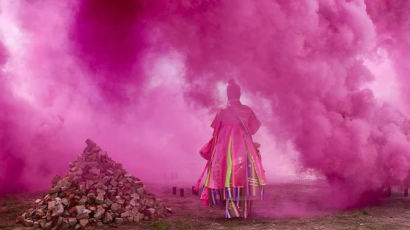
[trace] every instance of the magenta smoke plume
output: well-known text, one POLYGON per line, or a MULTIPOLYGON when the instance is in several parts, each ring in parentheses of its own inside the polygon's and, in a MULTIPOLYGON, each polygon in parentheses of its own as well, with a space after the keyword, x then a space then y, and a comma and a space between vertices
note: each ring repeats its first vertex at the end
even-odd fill
MULTIPOLYGON (((346 203, 357 201, 362 193, 369 190, 376 190, 386 185, 403 183, 409 171, 409 146, 404 128, 406 121, 406 109, 394 103, 387 104, 375 97, 375 92, 367 85, 375 78, 365 63, 377 55, 377 49, 384 49, 379 42, 378 25, 369 15, 365 1, 258 1, 223 2, 219 1, 202 1, 196 4, 181 4, 167 16, 168 24, 160 23, 167 39, 186 57, 188 81, 206 84, 201 94, 195 86, 190 90, 203 95, 210 94, 218 81, 236 74, 242 86, 250 92, 268 100, 274 113, 273 123, 269 127, 273 134, 280 138, 291 140, 300 154, 300 160, 303 168, 312 168, 324 176, 338 189, 346 189, 346 203)), ((408 13, 408 7, 404 9, 395 7, 388 12, 393 15, 408 13)), ((398 18, 396 23, 408 25, 408 19, 398 18)), ((400 36, 396 42, 402 44, 409 40, 400 36)), ((209 104, 200 98, 192 97, 202 104, 209 104)), ((408 47, 400 46, 399 50, 408 50, 408 47)), ((393 73, 390 79, 394 81, 393 73)))
MULTIPOLYGON (((2 66, 0 102, 5 105, 1 115, 2 141, 0 156, 7 162, 0 170, 3 176, 19 170, 13 177, 0 177, 0 191, 32 186, 28 175, 50 175, 61 170, 77 149, 71 143, 91 135, 101 144, 103 140, 116 154, 117 159, 128 163, 127 167, 137 172, 147 172, 149 178, 168 175, 166 170, 177 171, 176 162, 185 162, 190 172, 179 176, 190 174, 202 165, 196 153, 211 131, 207 127, 212 115, 207 114, 204 109, 214 112, 221 103, 218 87, 232 78, 237 80, 252 106, 262 102, 258 115, 277 143, 289 143, 298 153, 300 171, 314 170, 318 177, 324 176, 335 189, 339 203, 344 206, 357 204, 368 191, 375 191, 387 185, 404 183, 409 171, 408 117, 407 62, 410 49, 409 24, 410 7, 407 1, 327 1, 323 0, 277 1, 223 1, 213 0, 191 1, 116 1, 72 1, 62 3, 53 1, 5 3, 0 4, 3 20, 1 37, 4 47, 0 60, 2 66), (398 86, 400 101, 382 97, 392 81, 398 86), (378 63, 391 63, 389 71, 382 73, 377 69, 378 63), (158 173, 149 166, 162 163, 164 171, 158 173), (14 42, 6 37, 5 31, 22 39, 14 42), (56 156, 64 157, 61 163, 51 164, 56 156), (34 155, 40 160, 30 161, 34 155), (377 82, 382 88, 372 87, 377 82)), ((274 170, 275 161, 265 163, 267 170, 274 170)))

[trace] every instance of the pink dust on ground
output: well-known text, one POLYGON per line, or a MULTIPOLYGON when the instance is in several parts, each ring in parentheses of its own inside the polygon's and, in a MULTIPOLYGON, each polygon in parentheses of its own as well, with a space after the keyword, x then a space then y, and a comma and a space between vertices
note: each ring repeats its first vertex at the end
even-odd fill
MULTIPOLYGON (((404 183, 410 169, 410 157, 408 107, 410 100, 408 86, 410 39, 409 26, 410 4, 406 1, 361 0, 339 1, 312 0, 292 1, 223 1, 213 0, 191 1, 131 1, 86 0, 82 1, 19 1, 0 2, 0 193, 47 188, 52 177, 67 170, 67 165, 84 148, 84 140, 89 136, 132 173, 144 180, 162 183, 194 183, 205 163, 197 152, 211 135, 209 124, 218 108, 226 103, 224 88, 228 79, 235 78, 244 92, 243 102, 253 108, 264 125, 255 138, 260 144, 267 176, 273 181, 287 180, 297 173, 308 173, 327 180, 335 207, 344 208, 364 204, 377 199, 379 189, 388 184, 397 185, 404 183), (381 63, 389 63, 389 68, 382 70, 375 68, 381 63), (397 98, 387 98, 391 91, 397 94, 397 98)), ((289 210, 295 210, 290 203, 289 210)))

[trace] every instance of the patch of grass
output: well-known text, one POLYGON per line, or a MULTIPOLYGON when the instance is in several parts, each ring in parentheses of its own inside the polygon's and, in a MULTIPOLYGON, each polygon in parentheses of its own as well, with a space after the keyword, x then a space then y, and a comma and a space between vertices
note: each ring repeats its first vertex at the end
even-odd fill
POLYGON ((364 209, 362 210, 357 210, 352 212, 351 215, 353 217, 357 217, 366 216, 370 215, 369 211, 364 209))
POLYGON ((223 223, 224 224, 222 225, 228 229, 239 229, 237 228, 241 227, 246 224, 243 220, 237 219, 231 219, 233 220, 228 220, 223 223))
POLYGON ((365 209, 359 211, 364 215, 370 215, 370 214, 369 210, 365 209))
POLYGON ((368 225, 367 227, 372 230, 388 230, 384 227, 379 225, 368 225))
POLYGON ((162 220, 158 220, 150 222, 148 226, 146 226, 150 228, 148 229, 161 230, 167 230, 171 229, 171 225, 168 221, 162 220))
POLYGON ((0 222, 0 228, 1 230, 6 229, 14 229, 11 227, 15 225, 15 223, 16 217, 20 215, 28 208, 27 204, 12 200, 13 201, 8 201, 2 202, 2 205, 0 209, 0 217, 1 215, 0 222))
POLYGON ((206 225, 198 221, 186 220, 178 220, 173 223, 173 229, 179 230, 192 229, 200 229, 198 228, 202 227, 206 225))
POLYGON ((203 229, 203 227, 207 226, 207 223, 204 223, 197 220, 177 220, 173 221, 163 220, 154 220, 156 221, 144 222, 139 224, 138 226, 144 228, 142 229, 163 230, 177 230, 196 229, 203 229))

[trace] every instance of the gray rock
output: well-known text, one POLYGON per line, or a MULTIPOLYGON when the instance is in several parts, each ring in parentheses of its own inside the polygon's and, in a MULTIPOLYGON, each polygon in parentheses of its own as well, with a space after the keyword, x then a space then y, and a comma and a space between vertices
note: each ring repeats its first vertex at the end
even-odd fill
POLYGON ((75 207, 77 215, 82 214, 84 212, 85 208, 85 206, 83 205, 78 205, 75 207))
POLYGON ((130 212, 128 211, 121 213, 121 217, 124 218, 131 216, 130 212))
POLYGON ((73 225, 77 224, 77 219, 75 218, 68 218, 68 222, 70 226, 75 226, 73 225))
POLYGON ((96 168, 93 168, 89 170, 89 173, 93 174, 98 176, 100 173, 100 169, 96 168))
POLYGON ((67 198, 63 198, 61 202, 64 206, 68 206, 69 204, 69 202, 67 198))
POLYGON ((33 221, 28 219, 24 219, 23 224, 24 226, 29 227, 33 226, 34 222, 33 221))
POLYGON ((104 194, 102 193, 98 193, 98 194, 95 200, 97 204, 102 204, 104 201, 104 194))
POLYGON ((137 222, 139 222, 143 219, 144 215, 141 213, 137 212, 134 216, 133 218, 133 222, 139 223, 137 222))
POLYGON ((47 224, 46 220, 42 219, 38 221, 40 225, 41 228, 44 229, 45 229, 46 224, 47 224))
POLYGON ((145 188, 141 187, 137 189, 137 193, 140 195, 143 195, 144 191, 144 189, 145 188))
POLYGON ((51 201, 47 203, 49 204, 47 206, 48 210, 53 210, 55 208, 56 202, 57 201, 51 201))
POLYGON ((155 214, 156 210, 153 208, 149 208, 146 210, 148 210, 151 216, 153 216, 155 214))
POLYGON ((110 214, 112 213, 106 212, 103 220, 103 223, 111 223, 113 220, 113 216, 110 214))
POLYGON ((84 209, 84 211, 82 213, 77 215, 77 219, 88 219, 91 212, 90 210, 86 209, 84 209))
POLYGON ((84 205, 87 201, 87 197, 86 196, 82 196, 82 197, 79 202, 79 204, 84 205))
POLYGON ((101 219, 104 213, 105 213, 105 209, 100 206, 97 208, 97 210, 94 215, 94 218, 99 219, 101 219))
POLYGON ((111 200, 107 198, 106 200, 105 198, 105 204, 108 204, 106 205, 111 206, 113 204, 113 200, 112 202, 111 200))
POLYGON ((89 220, 87 219, 81 219, 79 222, 79 224, 83 227, 85 227, 89 222, 89 220))
POLYGON ((117 217, 116 219, 115 217, 115 223, 120 224, 124 223, 124 219, 122 218, 117 217))
POLYGON ((48 230, 52 228, 53 226, 52 227, 52 222, 51 221, 46 223, 45 224, 43 228, 43 229, 48 230))
POLYGON ((57 204, 57 205, 52 212, 52 216, 55 217, 55 216, 59 216, 63 215, 64 211, 64 205, 63 207, 62 203, 61 203, 57 204))
POLYGON ((44 213, 43 209, 40 208, 35 211, 35 216, 38 218, 43 217, 45 215, 45 211, 44 213))
POLYGON ((119 211, 121 209, 121 205, 117 203, 115 203, 111 205, 111 209, 115 212, 119 211))

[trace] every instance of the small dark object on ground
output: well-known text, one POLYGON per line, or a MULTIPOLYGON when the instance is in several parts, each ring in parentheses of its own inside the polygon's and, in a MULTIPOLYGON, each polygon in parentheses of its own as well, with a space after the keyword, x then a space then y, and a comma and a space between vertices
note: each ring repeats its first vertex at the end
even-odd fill
POLYGON ((192 186, 192 195, 197 195, 195 196, 199 195, 199 193, 195 188, 195 186, 192 186))

